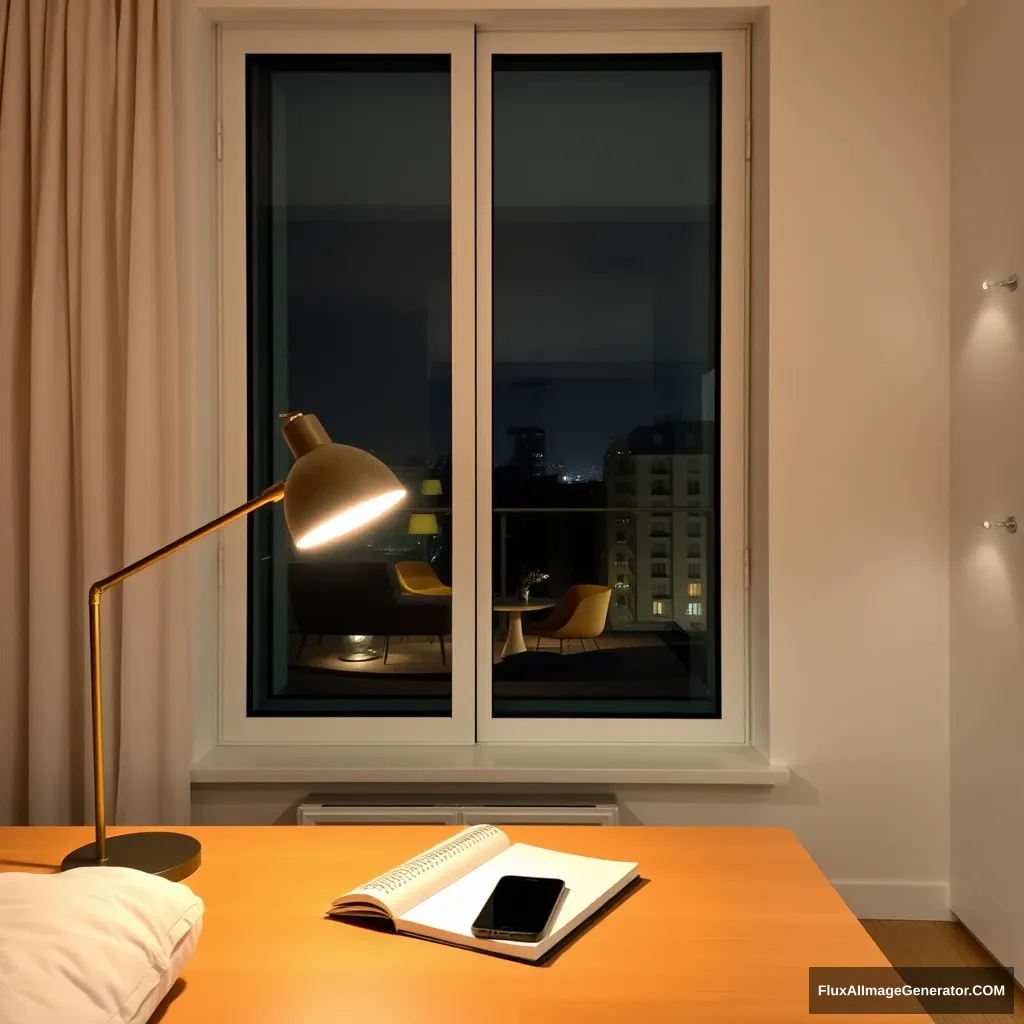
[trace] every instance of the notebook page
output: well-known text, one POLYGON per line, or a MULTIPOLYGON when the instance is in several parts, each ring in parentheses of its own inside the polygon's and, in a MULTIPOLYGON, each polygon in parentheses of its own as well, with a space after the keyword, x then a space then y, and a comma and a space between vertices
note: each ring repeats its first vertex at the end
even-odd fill
POLYGON ((504 832, 492 825, 478 825, 467 828, 398 866, 357 887, 335 901, 328 913, 344 913, 348 906, 354 912, 361 902, 382 906, 392 917, 397 918, 413 907, 509 847, 509 841, 504 832))
POLYGON ((517 843, 405 912, 398 923, 399 929, 472 947, 533 959, 543 954, 637 875, 637 864, 611 861, 553 851, 517 843), (477 939, 470 928, 498 880, 503 874, 561 878, 568 890, 546 935, 537 943, 477 939))

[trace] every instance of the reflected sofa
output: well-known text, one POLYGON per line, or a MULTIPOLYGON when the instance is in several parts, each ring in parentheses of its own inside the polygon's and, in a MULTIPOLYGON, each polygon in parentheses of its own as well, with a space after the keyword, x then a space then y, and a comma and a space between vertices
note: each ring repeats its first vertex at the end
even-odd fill
POLYGON ((288 569, 288 589, 296 628, 305 641, 310 635, 372 635, 385 637, 385 664, 391 636, 408 635, 439 637, 442 661, 446 661, 444 638, 451 630, 451 601, 449 596, 415 595, 403 592, 393 564, 385 561, 351 562, 317 559, 290 563, 288 569))

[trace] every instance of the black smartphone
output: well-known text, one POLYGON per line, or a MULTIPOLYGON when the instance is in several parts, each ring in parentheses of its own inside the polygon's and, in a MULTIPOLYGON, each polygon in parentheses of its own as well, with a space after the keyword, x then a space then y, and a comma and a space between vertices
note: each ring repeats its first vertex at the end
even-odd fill
POLYGON ((533 942, 539 940, 547 929, 566 889, 564 881, 556 878, 507 875, 500 878, 472 926, 472 934, 477 937, 533 942))

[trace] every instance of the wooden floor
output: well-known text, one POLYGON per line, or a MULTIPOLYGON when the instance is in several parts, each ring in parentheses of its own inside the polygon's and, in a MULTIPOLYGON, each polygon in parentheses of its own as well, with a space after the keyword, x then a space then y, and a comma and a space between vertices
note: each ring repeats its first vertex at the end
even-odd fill
MULTIPOLYGON (((995 963, 986 951, 959 922, 879 920, 863 920, 862 924, 891 963, 900 966, 991 966, 995 963)), ((1024 994, 1018 984, 1015 995, 1015 1011, 1012 1017, 1005 1015, 934 1015, 932 1019, 940 1024, 1004 1024, 1024 1022, 1024 994)))

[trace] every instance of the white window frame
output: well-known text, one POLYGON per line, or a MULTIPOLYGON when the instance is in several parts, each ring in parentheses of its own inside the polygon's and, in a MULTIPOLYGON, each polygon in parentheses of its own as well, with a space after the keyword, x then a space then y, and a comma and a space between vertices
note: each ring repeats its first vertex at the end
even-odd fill
POLYGON ((219 117, 222 149, 218 186, 221 227, 219 254, 220 306, 220 371, 221 507, 231 508, 247 500, 248 494, 246 179, 245 57, 249 53, 413 54, 430 53, 451 55, 452 261, 452 458, 453 462, 452 519, 462 525, 453 534, 453 576, 466 582, 452 589, 452 717, 247 717, 248 604, 247 599, 248 553, 245 529, 222 532, 219 744, 471 744, 475 741, 473 680, 475 658, 473 469, 476 457, 473 426, 474 382, 474 25, 415 29, 319 27, 315 28, 221 26, 219 42, 219 117), (469 410, 467 422, 460 422, 456 410, 469 410))
MULTIPOLYGON (((492 111, 492 56, 510 53, 722 53, 721 331, 720 397, 721 463, 719 523, 721 616, 721 719, 615 719, 495 718, 492 714, 491 579, 488 570, 477 574, 477 737, 480 742, 532 742, 741 744, 748 741, 747 608, 743 566, 746 543, 747 295, 747 130, 749 103, 746 31, 682 31, 548 31, 526 32, 486 31, 477 33, 477 139, 490 140, 492 111)), ((492 525, 492 234, 491 145, 477 146, 477 565, 491 565, 492 525)))
POLYGON ((452 717, 247 717, 248 546, 244 529, 220 534, 218 745, 358 744, 609 743, 737 744, 749 742, 749 700, 744 562, 747 524, 747 246, 748 194, 746 140, 748 117, 747 30, 514 32, 480 31, 471 23, 442 27, 378 28, 221 25, 218 34, 218 119, 222 157, 218 164, 219 378, 220 508, 231 508, 248 499, 246 223, 245 57, 246 53, 450 53, 452 106, 452 515, 464 525, 453 532, 452 717), (491 243, 490 145, 476 146, 476 138, 490 138, 490 58, 494 53, 721 52, 722 60, 721 408, 720 552, 722 717, 718 719, 496 719, 492 718, 491 442, 491 243))

